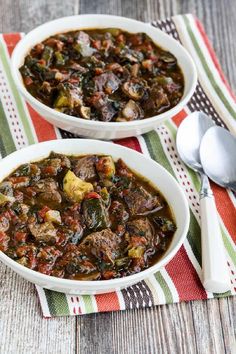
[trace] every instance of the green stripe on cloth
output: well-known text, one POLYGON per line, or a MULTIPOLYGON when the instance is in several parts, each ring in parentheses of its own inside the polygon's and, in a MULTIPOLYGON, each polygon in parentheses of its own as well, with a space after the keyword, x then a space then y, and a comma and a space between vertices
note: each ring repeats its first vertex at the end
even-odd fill
POLYGON ((236 268, 236 258, 235 251, 232 246, 229 240, 222 227, 221 228, 221 229, 224 245, 231 259, 235 266, 236 268))
POLYGON ((7 155, 3 142, 1 134, 0 135, 0 150, 1 158, 5 157, 7 155))
POLYGON ((201 230, 199 225, 190 208, 190 220, 189 231, 187 235, 187 238, 189 242, 191 248, 199 264, 201 265, 201 230))
POLYGON ((29 144, 34 144, 35 140, 32 133, 30 124, 26 114, 25 109, 23 105, 22 99, 19 93, 17 88, 14 83, 12 78, 8 55, 5 48, 3 44, 0 39, 0 56, 6 75, 13 94, 16 102, 18 111, 26 134, 28 139, 29 144))
POLYGON ((48 304, 49 310, 51 315, 54 316, 60 315, 61 316, 65 315, 69 315, 70 313, 66 297, 67 296, 63 293, 57 292, 45 289, 44 289, 46 297, 48 304))
POLYGON ((166 301, 166 303, 173 303, 173 297, 170 289, 166 281, 162 275, 161 272, 158 272, 154 274, 155 277, 163 291, 166 301))
POLYGON ((144 134, 143 137, 147 146, 148 150, 150 154, 150 157, 160 164, 174 176, 174 172, 166 156, 161 143, 160 139, 158 135, 155 131, 151 131, 151 132, 144 134))
POLYGON ((1 100, 0 102, 0 136, 1 144, 0 146, 2 157, 4 157, 9 154, 16 150, 15 144, 13 139, 11 133, 8 123, 2 104, 1 100))
POLYGON ((85 307, 86 313, 93 313, 94 311, 94 307, 92 301, 92 297, 88 295, 82 295, 82 297, 85 307))
POLYGON ((208 65, 203 53, 195 36, 192 28, 191 23, 187 15, 183 15, 182 17, 186 27, 188 33, 191 39, 193 45, 198 55, 198 56, 201 61, 205 71, 209 79, 217 94, 231 115, 235 120, 236 118, 236 112, 234 108, 231 105, 225 96, 223 92, 217 83, 208 65))

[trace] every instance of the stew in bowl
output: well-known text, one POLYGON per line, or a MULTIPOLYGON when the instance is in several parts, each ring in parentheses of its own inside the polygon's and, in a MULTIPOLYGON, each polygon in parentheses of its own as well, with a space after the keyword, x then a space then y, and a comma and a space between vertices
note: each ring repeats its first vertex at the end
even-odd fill
POLYGON ((156 45, 149 36, 144 33, 130 33, 117 28, 106 28, 104 29, 88 29, 58 34, 50 37, 34 46, 26 57, 20 69, 26 89, 36 98, 48 106, 60 112, 73 116, 91 120, 110 122, 124 122, 138 120, 151 117, 164 112, 177 105, 183 96, 184 88, 184 78, 175 56, 169 52, 156 45))

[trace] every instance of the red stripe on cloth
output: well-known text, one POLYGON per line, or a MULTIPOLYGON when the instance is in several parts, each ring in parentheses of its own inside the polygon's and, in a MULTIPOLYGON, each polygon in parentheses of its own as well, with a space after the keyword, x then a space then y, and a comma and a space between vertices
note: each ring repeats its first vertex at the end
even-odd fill
POLYGON ((114 141, 114 143, 130 148, 139 152, 142 152, 140 145, 137 139, 138 138, 133 137, 129 138, 121 139, 114 141))
POLYGON ((229 85, 225 77, 221 67, 215 53, 213 48, 206 34, 202 24, 196 17, 195 19, 196 25, 200 33, 207 48, 215 66, 218 71, 220 76, 222 80, 229 92, 231 96, 235 101, 236 99, 236 97, 229 85))
POLYGON ((21 38, 20 33, 11 33, 7 34, 3 34, 3 36, 5 43, 6 43, 9 54, 10 55, 11 55, 14 48, 18 42, 21 38))
POLYGON ((165 267, 168 273, 172 279, 179 295, 180 301, 186 301, 196 299, 207 299, 207 295, 204 289, 196 271, 188 257, 185 248, 182 246, 177 254, 165 267))
POLYGON ((182 122, 185 117, 186 119, 187 114, 185 110, 184 109, 179 112, 179 113, 172 117, 173 122, 178 126, 179 126, 181 122, 182 122))
POLYGON ((111 293, 96 295, 95 294, 95 298, 97 303, 98 312, 115 311, 120 310, 120 307, 117 293, 113 292, 111 293))
POLYGON ((27 102, 27 106, 33 123, 37 136, 39 142, 56 139, 57 138, 54 127, 51 124, 44 120, 43 119, 27 102))
POLYGON ((214 183, 210 183, 215 197, 217 209, 221 216, 223 220, 225 226, 234 242, 236 243, 236 210, 226 190, 223 188, 219 186, 214 183))

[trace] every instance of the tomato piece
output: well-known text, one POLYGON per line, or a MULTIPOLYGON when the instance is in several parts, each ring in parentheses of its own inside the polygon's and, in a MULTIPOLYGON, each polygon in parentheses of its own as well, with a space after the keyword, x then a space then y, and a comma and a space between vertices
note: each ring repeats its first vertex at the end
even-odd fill
POLYGON ((114 270, 105 270, 107 271, 103 271, 102 276, 105 280, 111 279, 115 277, 116 275, 116 271, 114 270))
POLYGON ((140 245, 146 245, 147 243, 147 239, 145 237, 137 236, 131 236, 130 243, 131 246, 132 244, 132 247, 136 247, 140 245))
POLYGON ((18 177, 10 177, 9 180, 10 181, 14 184, 12 185, 26 183, 29 179, 28 177, 24 176, 20 176, 18 177))
POLYGON ((30 197, 33 197, 37 194, 34 188, 32 187, 28 187, 24 189, 25 194, 30 197))
POLYGON ((95 74, 98 75, 102 74, 104 71, 102 68, 97 67, 96 69, 95 67, 95 74))
POLYGON ((52 271, 52 264, 48 263, 42 263, 38 264, 38 268, 37 266, 39 272, 47 275, 50 275, 52 271))
POLYGON ((101 40, 95 40, 93 41, 92 42, 92 47, 97 49, 97 50, 101 49, 101 40))
POLYGON ((44 59, 40 59, 38 62, 40 65, 45 66, 46 65, 46 61, 44 59))
POLYGON ((118 41, 116 42, 123 43, 125 42, 125 38, 124 33, 123 35, 122 33, 118 35, 116 39, 118 41))
POLYGON ((46 214, 50 209, 48 206, 44 206, 41 210, 38 211, 38 215, 42 218, 44 219, 46 214))
POLYGON ((14 236, 15 241, 16 241, 20 243, 24 243, 26 242, 27 234, 26 232, 16 232, 14 236))
POLYGON ((89 192, 89 193, 85 195, 84 199, 100 199, 101 197, 98 193, 94 192, 89 192))
POLYGON ((43 168, 42 169, 42 173, 46 175, 53 176, 57 175, 58 169, 53 166, 47 166, 43 168))
POLYGON ((28 76, 24 78, 24 82, 26 86, 28 86, 32 84, 33 82, 32 78, 29 76, 28 76))

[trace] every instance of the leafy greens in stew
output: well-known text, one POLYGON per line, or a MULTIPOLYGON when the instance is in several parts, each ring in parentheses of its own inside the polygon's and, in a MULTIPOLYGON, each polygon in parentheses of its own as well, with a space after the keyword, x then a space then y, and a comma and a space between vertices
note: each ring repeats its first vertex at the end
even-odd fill
POLYGON ((35 97, 46 105, 66 114, 84 119, 111 122, 123 122, 144 119, 164 112, 177 105, 183 95, 184 85, 184 78, 175 56, 159 47, 145 33, 129 33, 116 28, 94 29, 69 32, 55 35, 34 46, 25 59, 24 64, 20 69, 26 89, 35 97))
POLYGON ((63 278, 79 280, 103 280, 122 277, 139 272, 153 265, 166 251, 171 241, 176 228, 168 204, 158 190, 142 177, 136 174, 120 159, 116 162, 109 156, 97 155, 75 156, 68 156, 51 152, 49 157, 41 161, 22 165, 18 168, 0 184, 0 250, 17 262, 29 268, 48 275, 63 278))

